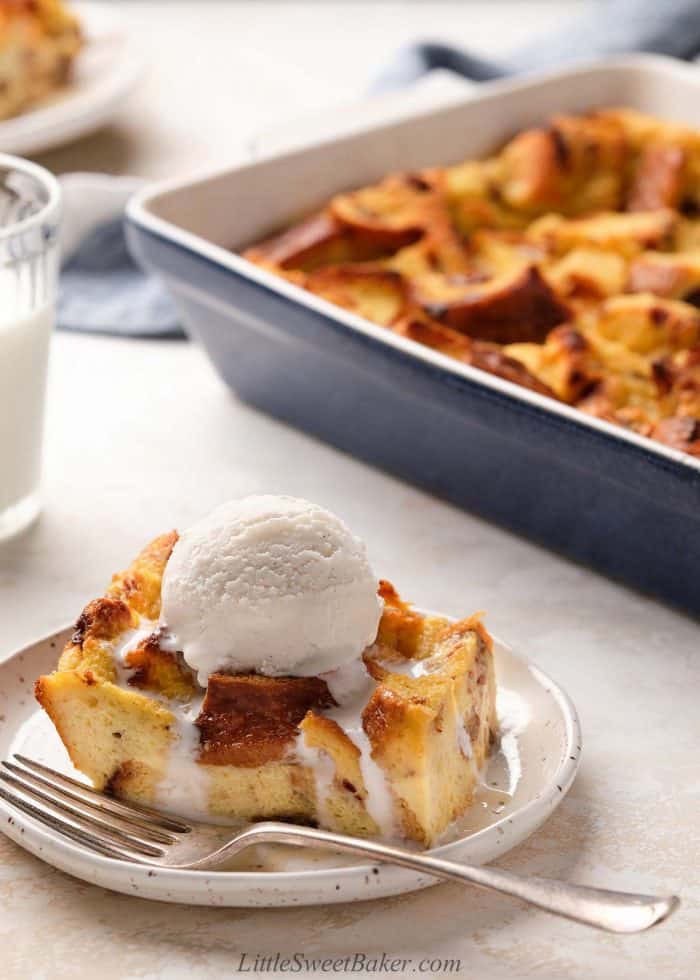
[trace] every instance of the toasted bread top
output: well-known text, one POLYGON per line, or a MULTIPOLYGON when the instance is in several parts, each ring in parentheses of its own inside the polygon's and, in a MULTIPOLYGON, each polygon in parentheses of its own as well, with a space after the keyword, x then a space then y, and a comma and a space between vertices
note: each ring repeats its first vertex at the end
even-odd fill
POLYGON ((697 455, 698 392, 696 372, 686 372, 669 399, 659 365, 682 352, 693 362, 700 351, 696 324, 700 290, 700 132, 627 109, 608 109, 576 115, 555 115, 543 125, 519 133, 491 157, 415 172, 392 174, 370 186, 336 195, 314 216, 246 250, 243 255, 324 298, 402 336, 469 365, 697 455))

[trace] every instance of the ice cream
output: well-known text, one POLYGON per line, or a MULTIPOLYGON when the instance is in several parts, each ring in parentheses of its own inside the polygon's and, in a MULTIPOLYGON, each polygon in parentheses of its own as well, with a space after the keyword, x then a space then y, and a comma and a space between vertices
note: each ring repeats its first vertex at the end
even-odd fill
POLYGON ((291 675, 306 676, 332 671, 356 658, 375 640, 382 607, 377 591, 377 581, 368 562, 365 546, 338 517, 321 507, 299 498, 265 495, 228 502, 182 533, 167 564, 163 578, 161 624, 205 687, 208 677, 216 671, 255 672, 271 676, 291 675))

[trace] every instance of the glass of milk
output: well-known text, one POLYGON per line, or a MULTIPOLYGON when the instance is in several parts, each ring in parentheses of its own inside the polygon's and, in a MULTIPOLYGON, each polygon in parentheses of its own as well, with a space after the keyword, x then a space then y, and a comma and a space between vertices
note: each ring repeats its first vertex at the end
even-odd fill
POLYGON ((0 541, 15 534, 34 521, 40 510, 39 490, 42 448, 42 437, 49 341, 54 319, 58 263, 58 234, 60 218, 60 187, 49 171, 23 160, 0 153, 0 541))

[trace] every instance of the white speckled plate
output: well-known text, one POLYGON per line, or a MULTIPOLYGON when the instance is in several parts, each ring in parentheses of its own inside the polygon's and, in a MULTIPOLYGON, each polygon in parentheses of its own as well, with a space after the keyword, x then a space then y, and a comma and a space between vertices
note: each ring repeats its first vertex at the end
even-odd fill
POLYGON ((100 4, 74 3, 73 7, 80 19, 86 43, 77 59, 73 78, 65 87, 21 114, 0 122, 0 150, 20 156, 36 153, 78 138, 108 122, 122 106, 126 95, 132 90, 143 73, 145 65, 144 59, 112 10, 100 4))
MULTIPOLYGON (((210 873, 152 869, 94 855, 50 831, 38 823, 0 800, 0 830, 35 855, 69 874, 120 892, 158 900, 214 906, 282 906, 344 902, 403 893, 434 884, 436 880, 409 870, 383 865, 374 867, 341 855, 272 846, 256 848, 242 856, 235 870, 210 873)), ((566 694, 535 666, 517 657, 500 642, 495 647, 501 750, 491 759, 474 806, 451 830, 435 853, 474 864, 486 863, 511 849, 535 831, 557 807, 572 784, 579 763, 581 738, 576 710, 566 694)), ((22 752, 78 778, 54 729, 33 698, 34 678, 52 669, 71 629, 64 629, 15 653, 0 665, 0 758, 6 758, 13 752, 22 752)))

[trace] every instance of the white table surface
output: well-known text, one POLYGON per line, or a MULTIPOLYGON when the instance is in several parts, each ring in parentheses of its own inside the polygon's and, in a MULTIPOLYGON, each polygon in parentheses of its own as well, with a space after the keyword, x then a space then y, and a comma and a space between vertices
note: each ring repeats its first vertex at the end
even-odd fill
MULTIPOLYGON (((671 921, 646 935, 623 938, 594 933, 494 896, 448 884, 394 899, 328 908, 260 911, 192 909, 124 897, 70 879, 0 838, 0 969, 4 978, 232 977, 251 964, 254 956, 303 951, 312 956, 385 953, 412 957, 417 976, 576 978, 690 978, 696 975, 700 931, 698 869, 698 689, 700 669, 697 623, 378 472, 239 403, 218 379, 200 350, 187 343, 128 341, 62 334, 54 339, 48 420, 44 514, 30 533, 0 549, 0 619, 6 652, 68 621, 153 534, 191 521, 225 498, 252 492, 285 492, 308 497, 335 509, 367 540, 376 569, 418 603, 457 614, 486 608, 491 629, 534 659, 569 691, 579 707, 584 729, 584 761, 574 788, 547 826, 500 863, 510 869, 635 890, 679 891, 685 906, 671 921), (451 974, 420 967, 423 957, 459 959, 461 968, 451 974)), ((350 100, 389 50, 413 36, 436 36, 447 22, 450 36, 489 53, 505 50, 520 34, 547 25, 576 4, 234 3, 124 3, 123 16, 157 36, 149 77, 110 129, 39 158, 55 170, 96 169, 151 175, 174 173, 232 155, 252 133, 292 114, 350 100)))

